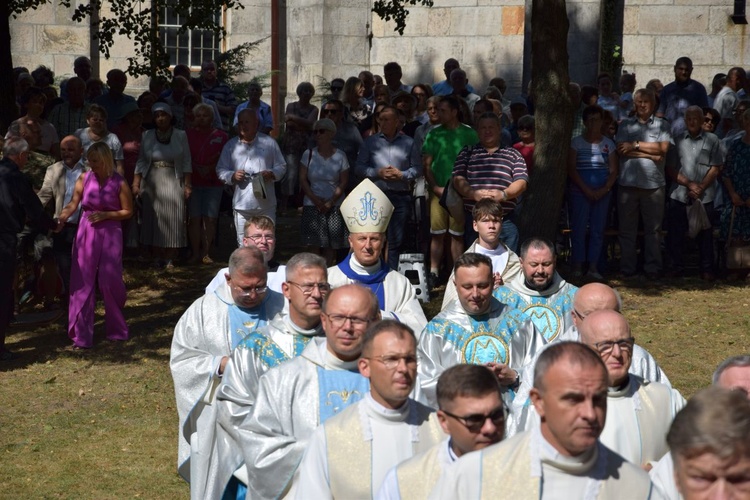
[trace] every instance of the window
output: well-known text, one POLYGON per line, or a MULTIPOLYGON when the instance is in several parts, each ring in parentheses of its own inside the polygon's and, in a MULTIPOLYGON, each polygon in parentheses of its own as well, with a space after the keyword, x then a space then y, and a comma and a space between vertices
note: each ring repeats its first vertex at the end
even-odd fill
MULTIPOLYGON (((222 50, 220 36, 212 31, 204 30, 190 30, 178 35, 178 30, 185 21, 185 17, 180 15, 168 6, 163 6, 158 27, 161 41, 170 58, 170 65, 185 64, 191 67, 200 67, 204 60, 213 59, 222 50)), ((224 26, 224 13, 220 10, 215 13, 214 23, 224 26)))

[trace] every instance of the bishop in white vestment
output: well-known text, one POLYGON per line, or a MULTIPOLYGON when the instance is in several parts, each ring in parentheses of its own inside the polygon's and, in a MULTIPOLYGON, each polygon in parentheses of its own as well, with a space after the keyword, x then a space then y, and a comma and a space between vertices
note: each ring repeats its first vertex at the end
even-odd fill
POLYGON ((378 298, 383 318, 395 319, 409 326, 416 332, 420 332, 426 324, 427 320, 417 298, 416 293, 410 281, 396 270, 390 268, 382 257, 386 242, 385 236, 390 218, 393 212, 393 206, 383 192, 369 179, 365 179, 350 193, 342 203, 340 209, 350 234, 349 241, 352 252, 341 263, 328 269, 329 281, 334 288, 342 285, 355 283, 370 288, 378 298))
POLYGON ((213 489, 213 485, 206 484, 214 479, 209 470, 215 466, 217 438, 215 431, 216 415, 214 397, 233 350, 244 337, 280 313, 284 305, 283 296, 265 289, 266 273, 261 254, 257 249, 245 248, 235 250, 230 258, 230 274, 222 288, 195 301, 182 316, 175 327, 170 356, 170 366, 174 382, 179 421, 178 469, 182 477, 191 484, 191 496, 202 499, 205 488, 213 489))

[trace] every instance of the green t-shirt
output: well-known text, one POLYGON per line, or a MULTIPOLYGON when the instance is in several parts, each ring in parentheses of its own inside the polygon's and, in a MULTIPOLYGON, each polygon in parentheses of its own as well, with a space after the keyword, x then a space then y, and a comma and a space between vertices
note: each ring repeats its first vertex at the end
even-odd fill
POLYGON ((461 123, 456 129, 447 129, 442 126, 439 126, 431 130, 426 137, 422 149, 422 154, 432 156, 433 160, 431 165, 431 169, 434 175, 435 180, 439 187, 445 187, 451 176, 457 155, 463 147, 477 144, 479 140, 477 133, 470 127, 461 123))

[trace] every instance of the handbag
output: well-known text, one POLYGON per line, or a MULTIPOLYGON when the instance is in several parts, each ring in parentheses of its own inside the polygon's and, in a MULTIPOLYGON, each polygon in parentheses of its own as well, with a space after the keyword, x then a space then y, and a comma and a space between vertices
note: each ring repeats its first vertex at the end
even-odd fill
POLYGON ((252 188, 255 195, 257 199, 267 199, 267 193, 264 179, 261 172, 253 175, 251 180, 252 184, 252 188))
POLYGON ((695 199, 692 203, 686 207, 689 229, 689 237, 692 239, 696 237, 701 231, 712 228, 711 222, 708 217, 703 204, 699 199, 695 199))
POLYGON ((463 198, 456 190, 453 184, 453 177, 451 177, 446 185, 440 198, 439 203, 443 208, 447 210, 451 217, 458 220, 463 220, 464 216, 464 203, 463 198))
POLYGON ((733 226, 736 207, 733 207, 731 216, 726 248, 726 263, 727 269, 736 270, 741 270, 750 269, 750 243, 738 238, 736 239, 732 237, 733 226))

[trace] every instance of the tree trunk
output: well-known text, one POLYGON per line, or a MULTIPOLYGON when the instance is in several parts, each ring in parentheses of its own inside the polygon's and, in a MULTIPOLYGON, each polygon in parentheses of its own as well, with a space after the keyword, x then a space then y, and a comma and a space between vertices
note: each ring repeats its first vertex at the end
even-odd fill
POLYGON ((566 165, 572 128, 573 109, 567 91, 569 82, 567 40, 569 24, 564 0, 533 0, 531 21, 532 25, 531 73, 532 91, 535 107, 535 122, 536 136, 534 156, 534 168, 530 176, 529 187, 525 194, 519 222, 521 241, 532 236, 544 237, 554 242, 558 228, 560 210, 564 196, 566 181, 566 165))
POLYGON ((13 68, 11 46, 10 25, 9 27, 10 14, 9 3, 6 1, 0 1, 0 75, 7 75, 4 77, 0 78, 0 132, 3 136, 11 122, 17 118, 18 112, 15 99, 15 83, 11 77, 13 68))

